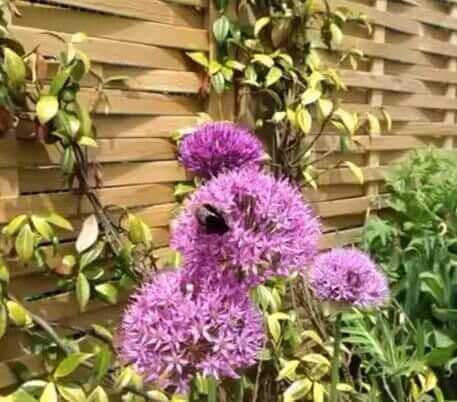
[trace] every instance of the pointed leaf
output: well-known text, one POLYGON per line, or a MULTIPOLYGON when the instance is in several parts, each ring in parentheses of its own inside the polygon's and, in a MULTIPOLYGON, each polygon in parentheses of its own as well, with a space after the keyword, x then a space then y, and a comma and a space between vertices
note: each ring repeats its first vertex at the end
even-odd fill
POLYGON ((51 241, 54 236, 54 232, 52 228, 46 219, 43 218, 32 214, 31 219, 33 225, 36 230, 45 240, 50 241, 51 241))
POLYGON ((28 325, 31 323, 31 319, 24 308, 20 305, 14 301, 8 300, 6 304, 7 309, 8 311, 8 315, 10 319, 15 325, 19 327, 23 327, 28 325))
POLYGON ((209 66, 209 62, 207 57, 204 53, 200 52, 189 52, 191 53, 186 53, 188 57, 189 57, 195 62, 206 68, 210 67, 209 66))
POLYGON ((89 248, 97 241, 99 234, 99 228, 96 216, 93 214, 86 218, 82 226, 81 232, 80 232, 76 242, 76 249, 80 254, 89 248))
POLYGON ((296 121, 301 130, 304 134, 308 134, 311 130, 312 126, 312 118, 308 110, 302 107, 298 107, 296 113, 296 121))
POLYGON ((109 402, 108 396, 104 389, 100 386, 97 386, 92 392, 89 396, 87 400, 87 402, 109 402))
POLYGON ((359 182, 359 183, 363 185, 364 183, 364 177, 362 169, 358 166, 352 162, 348 161, 345 161, 344 163, 351 171, 357 179, 359 182))
POLYGON ((24 62, 20 56, 8 47, 4 47, 4 63, 3 67, 6 73, 8 82, 12 87, 17 88, 21 86, 25 83, 26 77, 26 67, 24 62))
POLYGON ((223 15, 215 21, 213 25, 213 33, 217 43, 222 44, 226 39, 230 30, 230 22, 226 16, 224 15, 223 15))
POLYGON ((57 113, 59 108, 59 104, 57 98, 54 96, 48 95, 40 98, 36 106, 36 110, 37 116, 41 124, 45 124, 55 117, 57 113))
POLYGON ((90 286, 89 282, 86 277, 83 273, 79 273, 77 278, 76 285, 76 295, 80 308, 81 312, 84 312, 90 299, 90 286))
POLYGON ((55 213, 52 213, 44 217, 46 220, 53 225, 65 230, 72 231, 73 227, 71 223, 66 219, 59 215, 55 213))
POLYGON ((321 97, 322 93, 318 90, 313 88, 308 88, 301 96, 301 104, 304 106, 311 104, 315 102, 321 97))
POLYGON ((56 389, 55 384, 50 382, 46 386, 41 396, 39 401, 42 402, 58 402, 58 397, 56 389))
POLYGON ((257 36, 258 36, 261 30, 269 24, 271 20, 270 17, 262 17, 256 21, 254 28, 254 35, 257 36))
POLYGON ((279 80, 281 79, 282 75, 282 71, 280 68, 273 66, 269 71, 266 77, 265 85, 268 87, 274 84, 279 80))
POLYGON ((118 300, 118 290, 113 284, 109 283, 105 283, 98 285, 94 288, 104 300, 111 304, 116 304, 118 300))
POLYGON ((54 372, 53 376, 57 379, 69 376, 71 374, 83 363, 89 359, 93 356, 92 354, 79 352, 76 352, 69 355, 61 361, 54 372))
POLYGON ((15 248, 18 256, 21 262, 26 263, 30 262, 33 256, 35 247, 35 238, 33 233, 29 224, 25 224, 20 231, 16 239, 15 244, 15 248))

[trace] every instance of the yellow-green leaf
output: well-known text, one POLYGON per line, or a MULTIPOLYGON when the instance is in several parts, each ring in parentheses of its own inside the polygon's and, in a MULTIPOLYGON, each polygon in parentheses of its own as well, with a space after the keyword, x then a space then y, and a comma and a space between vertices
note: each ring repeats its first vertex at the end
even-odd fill
POLYGON ((274 66, 274 62, 273 58, 267 55, 263 54, 255 54, 252 59, 253 62, 261 64, 268 68, 272 68, 274 66))
POLYGON ((262 17, 256 21, 254 28, 254 32, 255 36, 258 36, 262 29, 267 26, 270 22, 271 21, 270 17, 262 17))
POLYGON ((58 402, 58 397, 55 385, 55 384, 51 382, 46 385, 46 386, 40 398, 39 402, 58 402))
POLYGON ((40 98, 36 106, 36 110, 37 116, 41 124, 45 124, 55 117, 57 113, 59 108, 59 104, 57 98, 54 96, 47 95, 40 98))
POLYGON ((372 135, 378 135, 381 133, 381 129, 379 121, 377 117, 372 114, 368 112, 366 116, 367 116, 368 125, 369 129, 369 134, 372 135))
POLYGON ((92 354, 79 352, 76 352, 69 355, 60 362, 55 371, 53 375, 55 379, 66 377, 73 373, 80 365, 89 359, 93 356, 92 354))
POLYGON ((313 385, 311 381, 305 378, 305 379, 298 380, 294 382, 288 387, 284 393, 284 402, 292 402, 304 398, 308 394, 311 389, 313 385))
POLYGON ((93 391, 89 396, 87 400, 87 402, 109 402, 109 400, 105 390, 102 387, 98 386, 93 391))
POLYGON ((312 124, 312 119, 311 115, 306 108, 302 107, 298 107, 296 113, 296 121, 301 130, 304 134, 308 134, 311 130, 312 124))
POLYGON ((71 223, 66 219, 59 215, 55 213, 52 213, 44 217, 46 220, 53 225, 65 230, 72 231, 73 227, 71 223))
POLYGON ((80 387, 76 385, 57 385, 57 388, 59 393, 62 397, 65 400, 69 402, 87 402, 86 400, 86 396, 82 387, 80 387))
POLYGON ((43 218, 32 214, 31 219, 33 225, 36 230, 45 240, 50 241, 54 236, 54 232, 51 226, 46 219, 43 218))
POLYGON ((109 283, 104 283, 99 285, 98 284, 95 288, 95 289, 100 296, 109 303, 112 304, 116 304, 118 300, 118 290, 113 284, 109 283))
POLYGON ((341 383, 337 384, 337 390, 343 392, 347 392, 349 393, 354 392, 354 388, 350 385, 345 383, 341 383))
POLYGON ((6 306, 2 303, 0 303, 0 339, 5 335, 8 325, 8 312, 6 306))
POLYGON ((332 37, 331 43, 333 47, 337 47, 342 44, 343 40, 343 34, 340 28, 336 24, 332 23, 330 26, 330 30, 332 37))
POLYGON ((26 263, 30 262, 33 257, 35 246, 35 238, 33 233, 29 224, 25 224, 20 231, 16 239, 15 244, 15 248, 18 256, 21 262, 26 263))
POLYGON ((189 52, 191 53, 186 53, 188 57, 189 57, 195 62, 206 68, 210 67, 209 66, 209 62, 207 57, 204 53, 200 52, 189 52))
POLYGON ((291 360, 285 362, 278 375, 277 380, 278 381, 286 378, 291 379, 295 376, 296 370, 301 361, 296 360, 291 360))
POLYGON ((90 147, 97 148, 98 146, 97 142, 91 137, 85 136, 81 136, 78 142, 80 145, 90 147))
POLYGON ((21 86, 25 83, 26 75, 26 67, 24 62, 20 56, 12 50, 7 47, 4 47, 4 69, 7 75, 8 82, 12 87, 17 88, 21 86))
POLYGON ((3 228, 2 233, 5 235, 10 237, 15 235, 22 227, 26 222, 28 217, 27 215, 23 214, 17 216, 10 221, 7 226, 3 228))
POLYGON ((81 43, 88 40, 88 38, 86 34, 82 32, 77 32, 71 36, 71 42, 74 43, 81 43))
POLYGON ((384 118, 386 122, 387 131, 391 131, 392 127, 392 119, 390 114, 384 109, 382 109, 381 113, 382 113, 384 118))
POLYGON ((354 134, 357 126, 357 120, 355 116, 351 113, 343 109, 339 108, 334 113, 334 115, 340 118, 344 126, 349 134, 352 135, 354 134))
POLYGON ((8 315, 10 319, 16 326, 21 327, 28 326, 32 322, 30 317, 22 306, 15 302, 10 300, 6 301, 6 306, 8 311, 8 315))
POLYGON ((322 93, 318 90, 314 88, 308 88, 301 96, 301 104, 304 106, 311 104, 315 102, 321 97, 322 93))
POLYGON ((268 87, 274 84, 279 80, 281 79, 282 75, 282 70, 279 68, 275 66, 269 70, 269 71, 266 77, 265 85, 268 87))
POLYGON ((318 364, 330 366, 330 361, 324 356, 320 354, 316 353, 311 353, 301 357, 301 360, 308 363, 318 364))
POLYGON ((358 166, 352 162, 348 161, 345 161, 344 163, 350 170, 354 175, 356 177, 360 184, 364 184, 364 177, 362 169, 358 166))
POLYGON ((333 109, 333 103, 330 99, 326 99, 320 98, 317 104, 319 113, 320 113, 322 119, 325 119, 332 113, 333 109))
POLYGON ((84 312, 90 299, 90 285, 86 277, 83 273, 79 273, 77 278, 76 285, 76 295, 80 308, 80 312, 84 312))
POLYGON ((313 385, 313 402, 324 402, 325 389, 323 385, 317 382, 314 382, 313 385))

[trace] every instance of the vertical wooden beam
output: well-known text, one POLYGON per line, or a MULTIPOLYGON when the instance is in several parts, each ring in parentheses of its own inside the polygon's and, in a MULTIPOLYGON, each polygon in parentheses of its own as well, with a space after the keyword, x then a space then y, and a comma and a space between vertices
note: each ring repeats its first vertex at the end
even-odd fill
MULTIPOLYGON (((452 110, 446 110, 444 118, 444 123, 449 124, 455 124, 456 111, 452 110)), ((457 87, 455 84, 448 84, 446 91, 446 97, 453 99, 456 99, 457 87)), ((457 59, 453 57, 448 60, 447 66, 447 70, 453 72, 457 72, 457 59)), ((449 136, 444 138, 443 145, 442 143, 444 149, 450 149, 454 148, 454 143, 453 136, 449 136)), ((457 45, 457 31, 452 31, 449 36, 449 43, 452 45, 457 45)), ((457 4, 452 4, 450 11, 450 17, 456 19, 457 19, 457 4)))
MULTIPOLYGON (((383 91, 378 89, 373 89, 370 94, 368 102, 370 107, 375 108, 380 108, 383 104, 383 91)), ((381 58, 377 58, 372 61, 370 70, 371 74, 383 76, 384 70, 384 60, 381 58)), ((385 43, 385 28, 376 24, 373 29, 373 41, 376 43, 385 43)), ((380 156, 378 151, 370 151, 368 157, 368 162, 367 160, 368 167, 378 167, 380 164, 380 156)), ((379 193, 379 183, 375 182, 370 182, 366 188, 366 194, 374 199, 379 193)), ((373 7, 380 11, 387 11, 387 0, 375 0, 373 7)), ((367 210, 367 216, 371 213, 370 206, 367 210)))

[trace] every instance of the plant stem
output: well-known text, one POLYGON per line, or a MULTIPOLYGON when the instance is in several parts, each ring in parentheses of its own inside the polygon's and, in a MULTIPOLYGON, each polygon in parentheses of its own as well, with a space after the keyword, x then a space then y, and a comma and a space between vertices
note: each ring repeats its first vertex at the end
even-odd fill
POLYGON ((235 402, 243 402, 244 396, 244 390, 243 381, 243 377, 240 378, 240 379, 236 381, 235 390, 235 399, 234 397, 235 402))
POLYGON ((207 381, 208 381, 208 389, 207 402, 217 402, 217 386, 215 378, 211 377, 209 377, 207 381))
POLYGON ((331 376, 330 402, 338 402, 337 385, 339 382, 340 354, 341 342, 342 338, 341 329, 342 313, 337 313, 336 318, 335 324, 334 347, 332 363, 331 376))

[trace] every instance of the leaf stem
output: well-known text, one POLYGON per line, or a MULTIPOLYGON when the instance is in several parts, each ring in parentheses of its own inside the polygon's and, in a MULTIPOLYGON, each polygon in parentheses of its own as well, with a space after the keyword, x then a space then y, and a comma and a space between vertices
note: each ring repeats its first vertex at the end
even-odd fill
POLYGON ((342 335, 341 331, 342 313, 337 313, 336 318, 335 325, 334 346, 332 363, 331 376, 330 402, 337 402, 338 400, 337 384, 339 383, 340 354, 342 335))

